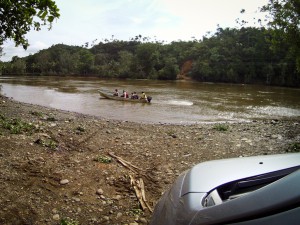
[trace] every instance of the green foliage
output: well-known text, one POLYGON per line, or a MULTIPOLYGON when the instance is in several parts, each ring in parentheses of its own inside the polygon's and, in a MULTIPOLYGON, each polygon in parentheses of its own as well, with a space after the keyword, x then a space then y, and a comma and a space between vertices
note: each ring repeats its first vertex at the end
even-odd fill
POLYGON ((49 118, 48 116, 46 120, 52 122, 57 121, 57 119, 53 116, 49 116, 49 118))
POLYGON ((38 117, 42 117, 43 115, 43 113, 36 111, 32 111, 29 113, 32 113, 30 114, 38 117))
POLYGON ((268 24, 272 29, 272 43, 275 48, 279 48, 282 47, 282 43, 289 43, 289 51, 295 53, 295 63, 297 67, 298 73, 300 73, 300 4, 299 0, 270 0, 268 4, 262 7, 261 11, 269 13, 269 19, 268 24))
POLYGON ((300 152, 300 143, 297 142, 295 143, 290 144, 287 150, 285 151, 288 152, 300 152))
POLYGON ((79 126, 75 129, 80 132, 85 132, 85 128, 83 126, 79 126))
POLYGON ((67 218, 63 218, 62 220, 61 218, 60 225, 79 225, 79 222, 75 220, 67 218))
POLYGON ((39 139, 35 141, 35 143, 45 147, 47 147, 54 150, 57 149, 58 145, 58 144, 55 140, 49 139, 45 140, 47 139, 39 139))
POLYGON ((101 156, 96 157, 94 160, 94 161, 104 163, 111 163, 112 162, 112 158, 107 156, 99 155, 101 156))
POLYGON ((135 72, 139 74, 138 78, 143 78, 141 79, 150 78, 153 73, 155 69, 156 64, 158 63, 159 57, 158 45, 154 43, 143 43, 139 45, 138 46, 136 50, 136 63, 135 72))
POLYGON ((0 45, 2 45, 5 40, 9 39, 13 39, 17 46, 21 44, 25 50, 29 46, 28 41, 24 36, 32 29, 39 31, 41 28, 41 26, 49 24, 49 30, 51 27, 51 25, 54 19, 60 17, 59 10, 54 1, 50 0, 43 1, 39 0, 20 0, 16 1, 4 0, 0 3, 1 14, 0 12, 0 19, 1 23, 0 28, 0 45))
POLYGON ((129 210, 129 215, 134 216, 140 216, 144 214, 143 210, 139 208, 134 208, 129 210))
POLYGON ((176 132, 172 130, 168 130, 167 132, 166 130, 166 134, 169 136, 175 135, 176 132))
POLYGON ((52 149, 56 149, 58 147, 58 143, 53 140, 49 140, 48 142, 44 143, 44 146, 48 147, 52 149))
POLYGON ((0 115, 0 126, 1 126, 5 129, 9 130, 11 134, 20 134, 28 132, 33 132, 35 128, 34 125, 28 123, 23 121, 20 119, 8 119, 6 118, 2 115, 0 115))
POLYGON ((90 74, 93 68, 94 64, 95 57, 89 50, 85 49, 81 49, 78 53, 79 57, 79 61, 78 66, 80 74, 90 74))
POLYGON ((164 59, 163 67, 162 69, 158 71, 158 79, 163 80, 175 80, 180 71, 175 58, 169 57, 164 59))
POLYGON ((133 67, 134 61, 134 57, 132 53, 128 51, 123 51, 122 49, 119 53, 119 57, 118 72, 120 78, 129 78, 131 75, 131 68, 133 67))
POLYGON ((221 132, 225 131, 228 131, 229 130, 229 126, 225 124, 217 124, 212 128, 218 131, 223 131, 221 132))

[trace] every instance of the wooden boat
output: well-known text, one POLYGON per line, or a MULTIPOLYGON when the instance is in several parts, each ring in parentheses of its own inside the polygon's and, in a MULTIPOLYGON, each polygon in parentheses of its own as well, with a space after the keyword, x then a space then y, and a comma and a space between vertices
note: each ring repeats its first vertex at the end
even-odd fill
POLYGON ((150 96, 150 101, 147 99, 135 99, 127 98, 116 96, 113 95, 113 93, 103 90, 98 90, 99 93, 101 97, 113 100, 124 101, 132 102, 143 103, 150 103, 151 99, 151 98, 150 96))

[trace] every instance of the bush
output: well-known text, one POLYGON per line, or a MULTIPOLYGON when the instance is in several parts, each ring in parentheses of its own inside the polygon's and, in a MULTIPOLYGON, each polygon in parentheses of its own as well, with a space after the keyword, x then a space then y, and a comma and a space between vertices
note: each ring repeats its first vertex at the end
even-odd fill
POLYGON ((31 132, 35 129, 34 125, 31 124, 23 121, 20 119, 7 119, 2 115, 0 115, 0 125, 5 129, 9 130, 11 134, 20 134, 26 132, 31 132))
POLYGON ((219 131, 228 131, 229 130, 229 126, 225 124, 217 124, 214 126, 214 130, 215 129, 219 131))
POLYGON ((107 156, 99 156, 93 160, 99 162, 104 163, 111 163, 112 162, 112 158, 107 156))
POLYGON ((68 218, 64 219, 61 219, 60 224, 61 225, 79 225, 79 222, 76 221, 68 218))
POLYGON ((292 143, 292 145, 291 143, 286 151, 287 152, 300 152, 300 143, 292 143))
POLYGON ((38 117, 42 117, 43 115, 43 113, 35 111, 31 111, 31 114, 38 117))

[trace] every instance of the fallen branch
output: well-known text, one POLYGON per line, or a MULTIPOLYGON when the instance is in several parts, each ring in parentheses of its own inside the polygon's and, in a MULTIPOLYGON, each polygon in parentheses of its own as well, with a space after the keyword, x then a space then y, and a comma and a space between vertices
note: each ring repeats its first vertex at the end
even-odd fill
POLYGON ((151 181, 155 180, 142 169, 136 166, 125 160, 120 157, 117 156, 112 153, 108 153, 110 156, 114 158, 125 167, 131 171, 137 174, 141 175, 145 177, 151 181))
POLYGON ((136 168, 136 170, 144 172, 142 169, 134 165, 127 161, 126 161, 120 157, 117 156, 112 153, 108 153, 110 156, 116 159, 123 165, 129 169, 131 170, 135 170, 136 168))
POLYGON ((142 198, 147 207, 150 211, 151 212, 153 212, 153 210, 148 203, 146 199, 145 193, 145 189, 144 182, 142 178, 140 178, 140 182, 139 182, 141 189, 142 198))
MULTIPOLYGON (((137 197, 143 210, 149 209, 150 212, 153 212, 152 208, 149 205, 146 199, 145 191, 145 187, 144 182, 142 178, 136 179, 131 173, 130 176, 130 182, 134 189, 137 197)), ((117 156, 112 153, 108 153, 110 156, 114 158, 125 167, 131 171, 135 174, 140 174, 146 177, 151 179, 151 177, 149 175, 145 174, 145 171, 138 167, 125 160, 120 157, 117 156)))
POLYGON ((135 191, 137 197, 140 203, 143 210, 145 211, 145 209, 149 209, 150 212, 153 212, 152 208, 149 205, 146 199, 145 195, 145 191, 143 179, 141 178, 138 180, 137 180, 131 175, 129 175, 131 180, 131 184, 133 187, 135 191))

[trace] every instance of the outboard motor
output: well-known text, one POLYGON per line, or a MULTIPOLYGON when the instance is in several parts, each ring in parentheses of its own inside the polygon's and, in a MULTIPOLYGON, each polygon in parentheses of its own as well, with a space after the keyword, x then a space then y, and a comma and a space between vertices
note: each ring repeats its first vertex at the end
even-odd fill
POLYGON ((152 99, 152 97, 150 96, 148 96, 147 99, 148 102, 150 103, 152 99))

